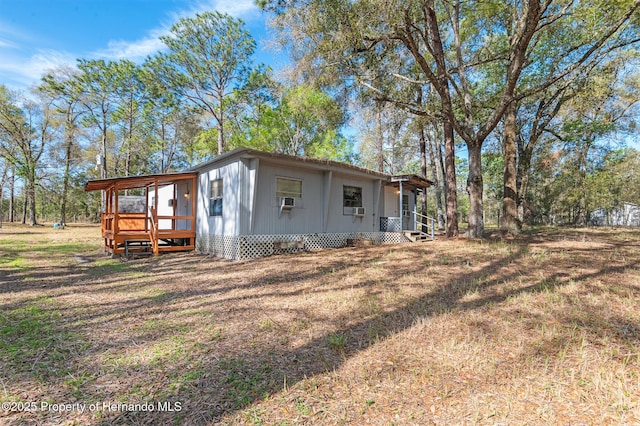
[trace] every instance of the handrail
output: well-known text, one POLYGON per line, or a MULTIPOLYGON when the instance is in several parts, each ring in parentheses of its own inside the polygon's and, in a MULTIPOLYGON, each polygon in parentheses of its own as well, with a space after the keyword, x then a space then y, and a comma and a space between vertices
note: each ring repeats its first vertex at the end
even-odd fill
MULTIPOLYGON (((430 235, 433 241, 434 239, 435 241, 435 225, 436 219, 433 218, 422 214, 415 211, 410 212, 414 215, 414 226, 417 232, 418 230, 418 225, 426 225, 428 226, 428 223, 426 224, 422 221, 418 222, 418 216, 422 219, 426 219, 430 224, 430 235)), ((421 228, 419 231, 422 232, 421 228)))

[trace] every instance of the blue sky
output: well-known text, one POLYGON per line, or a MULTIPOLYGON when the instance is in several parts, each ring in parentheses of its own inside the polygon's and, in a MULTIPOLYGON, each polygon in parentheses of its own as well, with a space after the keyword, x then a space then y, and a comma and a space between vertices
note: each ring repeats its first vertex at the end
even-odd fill
POLYGON ((163 47, 158 37, 167 33, 173 24, 182 17, 194 15, 199 12, 216 10, 243 19, 258 44, 255 61, 268 63, 278 70, 286 63, 285 57, 268 50, 268 33, 265 16, 255 5, 253 0, 22 0, 0 0, 0 83, 14 89, 25 89, 38 82, 45 71, 65 64, 74 65, 78 58, 114 60, 129 59, 138 63, 163 47))

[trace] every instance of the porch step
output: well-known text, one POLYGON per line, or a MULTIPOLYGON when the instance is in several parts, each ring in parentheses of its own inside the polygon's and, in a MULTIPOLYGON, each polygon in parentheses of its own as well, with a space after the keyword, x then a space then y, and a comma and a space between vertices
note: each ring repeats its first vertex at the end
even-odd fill
POLYGON ((407 238, 413 242, 420 242, 424 241, 429 240, 431 239, 429 235, 428 234, 416 231, 403 231, 403 233, 407 238))
POLYGON ((148 238, 146 239, 139 238, 137 239, 126 239, 124 242, 124 256, 127 260, 129 258, 129 254, 135 252, 147 252, 151 251, 152 246, 151 242, 148 238))

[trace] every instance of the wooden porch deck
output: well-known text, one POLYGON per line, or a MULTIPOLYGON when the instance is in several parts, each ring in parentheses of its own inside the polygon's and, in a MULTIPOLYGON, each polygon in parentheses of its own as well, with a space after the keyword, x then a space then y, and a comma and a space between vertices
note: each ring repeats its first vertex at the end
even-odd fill
POLYGON ((195 250, 195 194, 197 173, 181 173, 160 175, 113 178, 87 182, 86 191, 103 190, 104 212, 101 216, 101 226, 105 252, 122 255, 137 251, 149 251, 156 255, 162 252, 183 251, 195 250), (120 191, 144 188, 146 196, 145 212, 120 212, 119 203, 120 191), (159 187, 174 186, 172 198, 173 214, 158 215, 159 187), (175 200, 179 197, 184 197, 186 204, 182 205, 189 211, 186 215, 177 215, 175 200), (178 193, 178 184, 187 189, 182 193, 178 193), (150 190, 155 194, 150 203, 150 190))
MULTIPOLYGON (((154 227, 151 226, 147 229, 136 227, 132 229, 131 223, 147 223, 152 220, 144 214, 135 214, 129 213, 125 219, 118 221, 118 226, 104 226, 105 222, 108 223, 111 221, 103 219, 102 236, 104 240, 104 247, 106 251, 112 254, 125 254, 128 252, 139 252, 150 251, 157 255, 162 252, 183 251, 190 251, 195 249, 195 231, 191 230, 169 229, 159 229, 154 231, 154 227), (139 215, 138 220, 134 221, 131 220, 133 215, 139 215)), ((160 216, 156 220, 170 219, 173 221, 186 219, 186 217, 180 216, 160 216)))

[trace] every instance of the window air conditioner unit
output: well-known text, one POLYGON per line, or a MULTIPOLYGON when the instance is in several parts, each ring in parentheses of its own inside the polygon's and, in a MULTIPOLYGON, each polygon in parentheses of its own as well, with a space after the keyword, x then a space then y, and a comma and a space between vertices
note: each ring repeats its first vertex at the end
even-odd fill
POLYGON ((292 197, 283 197, 281 201, 281 208, 284 209, 290 209, 294 207, 295 207, 295 199, 292 197))
POLYGON ((353 211, 354 216, 364 216, 365 214, 365 208, 363 207, 355 207, 354 206, 353 211))

